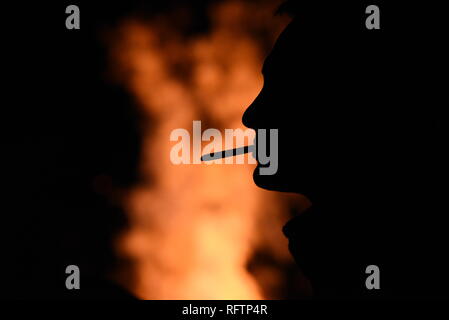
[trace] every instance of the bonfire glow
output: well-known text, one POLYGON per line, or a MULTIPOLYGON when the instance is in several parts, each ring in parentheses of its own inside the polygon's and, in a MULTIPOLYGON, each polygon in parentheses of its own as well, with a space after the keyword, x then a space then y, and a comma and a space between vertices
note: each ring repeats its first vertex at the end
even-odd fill
MULTIPOLYGON (((281 264, 292 264, 287 248, 287 242, 281 234, 281 228, 287 218, 285 197, 256 188, 251 176, 255 165, 247 164, 199 165, 173 165, 170 160, 170 151, 174 143, 169 140, 170 132, 177 128, 191 128, 193 120, 201 120, 206 126, 220 129, 229 128, 244 128, 241 123, 241 117, 245 109, 257 95, 263 85, 260 71, 265 55, 288 20, 272 15, 280 1, 262 1, 258 4, 241 1, 224 1, 210 8, 212 25, 208 32, 183 36, 180 31, 170 26, 170 17, 166 16, 148 21, 130 18, 119 26, 111 46, 114 74, 136 99, 146 119, 143 126, 144 143, 140 170, 143 182, 131 189, 125 205, 130 225, 117 239, 117 254, 128 262, 120 272, 127 287, 140 298, 151 299, 258 299, 274 297, 262 289, 261 281, 248 271, 248 264, 256 249, 261 248, 281 264)), ((282 269, 268 268, 259 270, 265 284, 283 281, 282 269)))

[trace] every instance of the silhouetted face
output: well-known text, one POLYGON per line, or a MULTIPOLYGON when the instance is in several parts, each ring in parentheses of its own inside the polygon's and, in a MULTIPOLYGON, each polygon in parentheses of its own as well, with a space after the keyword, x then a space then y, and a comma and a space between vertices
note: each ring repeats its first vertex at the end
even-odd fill
POLYGON ((306 28, 294 21, 282 33, 270 54, 266 59, 263 67, 264 85, 259 95, 246 111, 243 117, 243 123, 248 127, 255 129, 279 129, 279 165, 277 173, 273 175, 260 175, 258 167, 254 173, 254 181, 260 187, 272 190, 302 193, 312 198, 318 191, 338 185, 337 180, 342 178, 344 168, 348 163, 343 158, 348 141, 345 137, 351 135, 354 128, 352 124, 348 124, 347 115, 351 108, 341 101, 349 102, 346 98, 354 88, 344 86, 343 70, 347 61, 352 59, 347 53, 339 53, 339 43, 343 40, 306 28))
POLYGON ((243 123, 250 128, 279 129, 279 141, 278 170, 275 175, 260 175, 257 167, 254 173, 254 181, 260 187, 271 190, 302 193, 312 201, 312 209, 292 219, 284 228, 284 232, 289 239, 289 248, 298 263, 312 282, 332 286, 337 279, 329 279, 328 265, 338 269, 342 282, 347 282, 351 274, 357 276, 349 266, 351 259, 350 243, 360 235, 354 236, 354 230, 365 230, 361 228, 351 229, 351 225, 364 225, 358 221, 364 216, 359 210, 348 210, 349 206, 353 205, 367 194, 377 195, 384 182, 380 177, 387 172, 391 156, 386 145, 389 140, 393 150, 396 146, 387 123, 398 117, 393 117, 395 101, 390 92, 397 89, 392 70, 386 71, 382 64, 384 52, 377 50, 375 42, 357 29, 353 31, 332 28, 327 24, 314 23, 312 18, 306 24, 297 19, 289 25, 279 38, 263 67, 264 85, 259 95, 243 114, 243 123), (338 210, 313 210, 319 206, 329 208, 329 204, 338 210), (381 179, 380 183, 373 184, 374 178, 381 179), (380 103, 388 95, 388 103, 380 103))
POLYGON ((254 173, 254 183, 265 189, 305 194, 312 201, 312 208, 290 220, 284 228, 284 232, 289 239, 289 249, 318 292, 340 296, 367 294, 364 285, 364 269, 375 258, 386 264, 402 250, 413 252, 410 256, 414 261, 416 248, 422 246, 421 226, 433 220, 425 217, 433 212, 428 207, 438 197, 440 186, 431 181, 442 172, 434 152, 440 149, 434 116, 439 114, 442 98, 439 81, 433 72, 441 69, 441 60, 431 58, 437 56, 425 45, 430 33, 422 33, 426 41, 416 39, 416 35, 401 26, 395 30, 372 32, 364 27, 359 8, 354 6, 356 12, 339 9, 328 14, 320 8, 296 18, 281 35, 264 64, 264 85, 259 95, 243 114, 243 124, 250 128, 279 129, 278 171, 273 175, 260 175, 257 168, 254 173), (429 198, 419 196, 429 191, 429 198), (333 15, 335 20, 326 20, 333 15))

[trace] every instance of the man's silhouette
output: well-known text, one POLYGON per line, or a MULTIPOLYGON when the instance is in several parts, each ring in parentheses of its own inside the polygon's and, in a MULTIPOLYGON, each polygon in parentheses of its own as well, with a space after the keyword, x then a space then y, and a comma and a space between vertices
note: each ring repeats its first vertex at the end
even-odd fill
POLYGON ((442 110, 448 101, 443 95, 445 69, 441 30, 435 24, 435 13, 403 4, 397 7, 381 5, 381 30, 367 30, 365 26, 365 4, 357 2, 306 3, 290 1, 282 8, 296 16, 279 38, 263 67, 264 85, 259 95, 243 114, 243 123, 250 128, 279 129, 279 171, 274 175, 260 175, 255 169, 254 180, 259 187, 271 190, 300 193, 307 196, 312 204, 308 210, 287 223, 283 231, 289 239, 289 249, 310 280, 318 297, 378 297, 445 296, 448 282, 446 257, 447 253, 446 205, 443 201, 444 163, 442 129, 443 123, 442 110), (367 290, 365 268, 376 264, 380 269, 380 290, 367 290))

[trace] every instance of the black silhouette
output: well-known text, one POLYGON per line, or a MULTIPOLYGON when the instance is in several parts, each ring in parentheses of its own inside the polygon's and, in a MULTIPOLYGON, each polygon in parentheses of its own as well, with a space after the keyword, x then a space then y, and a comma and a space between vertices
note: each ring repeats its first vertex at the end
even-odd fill
POLYGON ((432 11, 404 4, 381 4, 381 30, 365 29, 365 8, 369 3, 335 1, 314 3, 289 1, 281 10, 293 13, 295 18, 282 34, 264 64, 264 85, 259 95, 243 114, 243 123, 249 128, 279 128, 279 171, 273 176, 260 176, 256 168, 253 179, 258 186, 272 190, 305 194, 311 201, 312 207, 286 224, 283 231, 289 239, 289 248, 299 265, 310 279, 317 297, 355 298, 438 296, 447 295, 447 227, 445 217, 448 212, 443 189, 447 176, 443 169, 447 161, 442 133, 444 124, 443 109, 448 106, 446 57, 443 49, 444 29, 438 24, 437 10, 432 11), (367 290, 365 286, 365 268, 373 263, 381 269, 381 290, 367 290))

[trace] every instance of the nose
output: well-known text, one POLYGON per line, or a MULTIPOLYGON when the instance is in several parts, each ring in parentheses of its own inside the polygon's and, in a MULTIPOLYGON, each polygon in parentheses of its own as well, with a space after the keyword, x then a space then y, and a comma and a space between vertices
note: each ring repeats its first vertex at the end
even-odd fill
POLYGON ((242 117, 242 122, 246 127, 254 129, 257 129, 257 122, 256 124, 257 117, 257 113, 256 113, 259 108, 256 106, 260 105, 261 95, 260 93, 255 99, 248 107, 245 111, 242 117))

